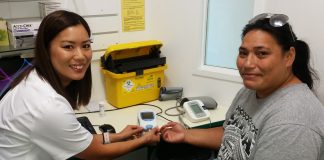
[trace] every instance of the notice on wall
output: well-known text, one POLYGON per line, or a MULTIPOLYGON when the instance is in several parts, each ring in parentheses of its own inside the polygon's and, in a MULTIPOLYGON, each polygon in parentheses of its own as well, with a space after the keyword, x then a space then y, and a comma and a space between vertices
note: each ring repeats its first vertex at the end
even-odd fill
POLYGON ((145 30, 145 4, 144 0, 122 0, 122 30, 123 32, 140 31, 145 30))

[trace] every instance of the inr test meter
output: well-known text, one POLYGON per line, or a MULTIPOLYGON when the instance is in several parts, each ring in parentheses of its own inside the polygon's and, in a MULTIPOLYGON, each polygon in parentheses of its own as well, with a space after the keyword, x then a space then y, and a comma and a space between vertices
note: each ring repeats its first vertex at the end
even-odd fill
POLYGON ((210 113, 209 111, 204 109, 203 107, 204 105, 201 100, 190 100, 192 101, 188 101, 183 104, 184 110, 185 110, 185 114, 186 118, 187 118, 192 122, 198 122, 203 121, 209 119, 210 115, 210 113))
POLYGON ((145 109, 144 110, 140 110, 138 113, 138 121, 140 126, 144 128, 144 131, 147 131, 157 126, 156 119, 156 114, 153 110, 145 109))

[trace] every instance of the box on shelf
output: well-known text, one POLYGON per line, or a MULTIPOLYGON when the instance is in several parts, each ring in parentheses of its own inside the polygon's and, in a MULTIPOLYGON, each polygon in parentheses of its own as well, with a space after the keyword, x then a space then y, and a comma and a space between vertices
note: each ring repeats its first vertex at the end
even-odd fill
POLYGON ((17 19, 11 19, 7 21, 8 33, 10 44, 11 45, 15 48, 24 47, 33 47, 34 45, 35 38, 37 34, 38 28, 41 22, 41 19, 39 18, 21 18, 17 19))
POLYGON ((6 22, 5 20, 0 18, 0 46, 9 46, 9 43, 8 34, 6 22))
POLYGON ((160 57, 160 49, 162 45, 161 41, 152 40, 146 41, 111 45, 113 46, 108 47, 105 53, 101 58, 102 72, 104 77, 106 98, 109 103, 115 107, 120 108, 151 101, 158 99, 159 95, 160 89, 164 84, 164 70, 167 68, 166 63, 166 57, 160 57))
POLYGON ((57 2, 39 2, 39 5, 40 17, 44 18, 47 15, 57 10, 60 10, 61 8, 61 3, 57 2))

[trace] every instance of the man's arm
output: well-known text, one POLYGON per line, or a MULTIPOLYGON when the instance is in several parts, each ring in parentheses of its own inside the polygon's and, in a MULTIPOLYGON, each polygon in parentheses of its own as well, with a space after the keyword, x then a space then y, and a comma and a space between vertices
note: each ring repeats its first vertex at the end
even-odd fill
POLYGON ((197 146, 207 148, 216 149, 220 148, 220 146, 224 132, 224 128, 222 126, 220 127, 211 128, 207 129, 186 129, 180 124, 176 122, 169 122, 169 123, 161 127, 160 131, 161 131, 163 139, 167 142, 170 143, 186 143, 197 146))
POLYGON ((224 133, 224 129, 221 125, 221 127, 218 127, 206 129, 189 129, 185 135, 184 142, 190 144, 201 147, 215 149, 219 149, 222 141, 222 138, 224 133))

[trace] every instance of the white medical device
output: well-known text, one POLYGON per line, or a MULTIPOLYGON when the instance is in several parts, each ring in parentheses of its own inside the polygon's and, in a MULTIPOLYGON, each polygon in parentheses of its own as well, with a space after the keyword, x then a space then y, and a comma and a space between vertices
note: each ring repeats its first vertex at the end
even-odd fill
POLYGON ((138 113, 138 121, 140 126, 144 128, 144 131, 147 131, 157 126, 156 119, 156 114, 153 110, 145 109, 144 110, 140 110, 138 113))
POLYGON ((185 112, 185 116, 192 122, 198 122, 203 121, 209 119, 210 115, 210 113, 206 108, 206 111, 203 107, 204 105, 202 101, 200 100, 192 100, 190 101, 184 102, 183 105, 185 112))

